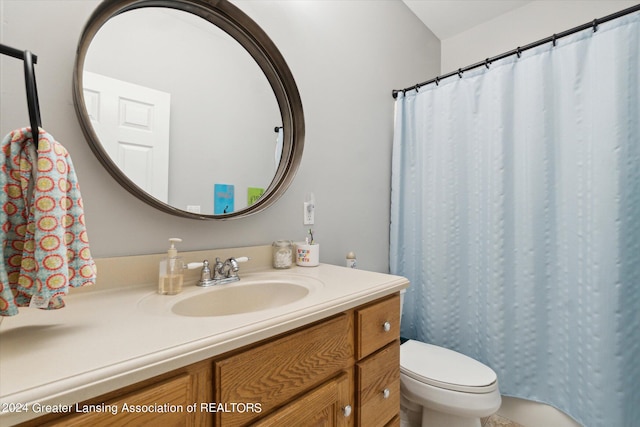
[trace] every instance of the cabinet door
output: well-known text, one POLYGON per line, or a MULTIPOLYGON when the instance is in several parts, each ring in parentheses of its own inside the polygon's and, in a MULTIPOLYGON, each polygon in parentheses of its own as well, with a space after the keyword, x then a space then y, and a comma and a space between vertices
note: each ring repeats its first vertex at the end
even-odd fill
POLYGON ((58 413, 47 414, 22 423, 20 427, 62 426, 66 427, 73 426, 137 426, 141 425, 209 427, 213 425, 213 416, 209 413, 200 410, 199 402, 213 402, 212 377, 212 362, 208 360, 183 367, 175 370, 73 405, 71 409, 78 412, 68 414, 58 413), (197 404, 196 411, 188 405, 197 404))
POLYGON ((353 414, 349 402, 342 399, 349 394, 349 382, 347 374, 343 374, 338 377, 320 386, 292 402, 264 419, 252 424, 255 427, 305 426, 306 427, 346 427, 352 425, 353 414))
POLYGON ((396 341, 363 361, 357 363, 357 387, 359 391, 358 406, 358 417, 360 426, 365 427, 383 426, 400 412, 400 381, 399 358, 399 341, 396 341))
MULTIPOLYGON (((87 412, 72 415, 59 419, 48 425, 55 426, 116 426, 129 425, 188 426, 196 426, 196 414, 187 412, 186 407, 195 401, 191 375, 184 374, 177 377, 143 389, 102 405, 98 404, 96 407, 105 412, 97 412, 90 406, 86 406, 87 412), (148 408, 156 408, 151 413, 148 408)), ((78 404, 78 409, 83 410, 85 404, 78 404)))

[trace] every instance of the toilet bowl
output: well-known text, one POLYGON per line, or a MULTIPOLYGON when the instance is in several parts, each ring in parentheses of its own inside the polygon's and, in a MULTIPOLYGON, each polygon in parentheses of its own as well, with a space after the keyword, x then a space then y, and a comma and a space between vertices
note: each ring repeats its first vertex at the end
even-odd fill
POLYGON ((421 427, 480 427, 480 418, 492 415, 499 409, 501 402, 496 373, 476 360, 451 350, 413 340, 409 340, 401 345, 400 358, 401 402, 404 410, 410 413, 421 413, 421 427))
POLYGON ((448 349, 414 340, 408 340, 400 346, 401 405, 404 417, 403 425, 430 427, 481 427, 480 418, 492 415, 499 409, 501 402, 497 376, 493 370, 475 359, 448 349))

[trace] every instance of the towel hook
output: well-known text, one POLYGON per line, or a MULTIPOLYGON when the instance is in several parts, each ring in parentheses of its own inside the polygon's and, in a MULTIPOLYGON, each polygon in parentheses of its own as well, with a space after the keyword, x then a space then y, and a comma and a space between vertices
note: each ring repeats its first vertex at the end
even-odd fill
POLYGON ((41 118, 39 108, 39 103, 34 68, 34 64, 31 52, 25 49, 23 57, 25 81, 30 122, 33 141, 37 149, 39 129, 41 126, 41 118))

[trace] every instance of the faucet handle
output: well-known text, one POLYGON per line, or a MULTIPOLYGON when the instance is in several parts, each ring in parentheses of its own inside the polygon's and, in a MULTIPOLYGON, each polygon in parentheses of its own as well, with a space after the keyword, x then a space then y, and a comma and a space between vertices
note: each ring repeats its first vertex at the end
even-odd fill
MULTIPOLYGON (((186 264, 186 268, 189 269, 194 269, 201 268, 204 266, 204 262, 193 262, 186 264)), ((207 262, 208 264, 208 261, 207 262)))

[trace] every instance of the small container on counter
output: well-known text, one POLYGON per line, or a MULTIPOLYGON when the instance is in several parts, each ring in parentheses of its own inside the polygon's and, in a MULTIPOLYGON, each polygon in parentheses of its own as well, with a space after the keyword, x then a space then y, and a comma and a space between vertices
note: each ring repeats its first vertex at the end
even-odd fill
POLYGON ((349 252, 346 256, 346 267, 351 268, 357 268, 357 265, 356 256, 354 252, 349 252))
POLYGON ((179 238, 170 238, 170 247, 167 252, 167 257, 160 262, 159 274, 158 293, 162 295, 174 295, 180 293, 182 290, 184 277, 183 272, 183 261, 179 254, 174 244, 183 240, 179 238))
POLYGON ((278 240, 273 242, 272 247, 272 251, 273 267, 277 269, 286 269, 291 267, 293 262, 293 242, 289 240, 278 240))
POLYGON ((319 265, 319 255, 320 247, 318 243, 311 244, 307 242, 296 242, 296 263, 298 266, 309 267, 314 267, 319 265))

